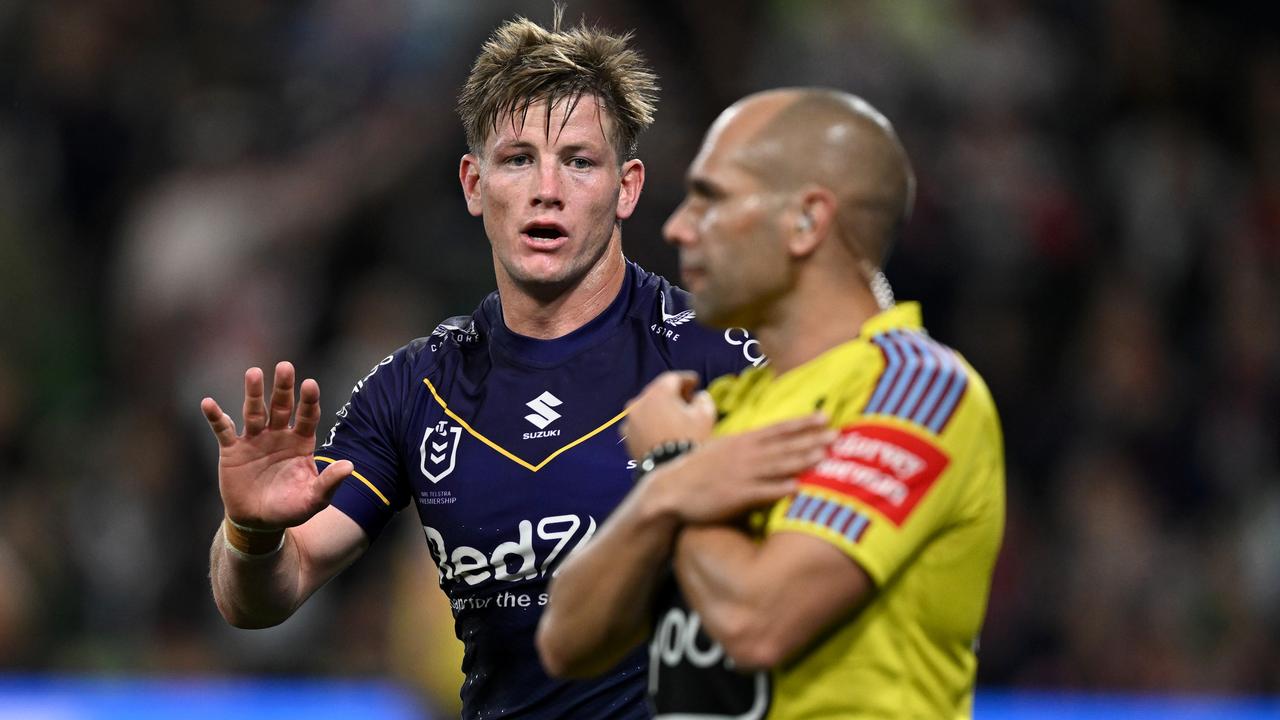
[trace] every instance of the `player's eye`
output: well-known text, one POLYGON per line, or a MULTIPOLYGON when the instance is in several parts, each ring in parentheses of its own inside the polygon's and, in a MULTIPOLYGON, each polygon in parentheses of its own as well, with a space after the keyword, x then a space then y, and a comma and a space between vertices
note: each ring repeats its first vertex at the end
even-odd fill
POLYGON ((512 166, 519 167, 531 164, 532 160, 530 156, 526 154, 517 154, 519 155, 514 155, 506 159, 505 164, 512 166))
POLYGON ((590 168, 595 164, 587 158, 579 157, 570 158, 569 165, 574 169, 585 170, 590 168))

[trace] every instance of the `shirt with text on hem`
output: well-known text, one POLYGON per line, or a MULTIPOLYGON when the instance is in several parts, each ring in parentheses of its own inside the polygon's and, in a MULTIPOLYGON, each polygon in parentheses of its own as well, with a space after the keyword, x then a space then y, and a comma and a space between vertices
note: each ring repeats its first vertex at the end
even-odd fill
POLYGON ((869 603, 850 622, 831 628, 798 657, 770 672, 736 673, 717 642, 707 637, 673 581, 657 606, 650 681, 658 718, 776 720, 806 717, 958 718, 971 716, 977 662, 975 652, 1004 525, 1003 439, 994 403, 981 377, 954 351, 929 337, 922 327, 919 305, 906 302, 870 318, 857 337, 778 377, 768 365, 715 381, 709 389, 722 416, 715 434, 736 434, 823 409, 840 434, 821 463, 800 476, 798 493, 775 504, 763 519, 762 534, 798 532, 834 545, 868 574, 875 585, 869 603))
POLYGON ((316 454, 319 467, 339 459, 351 460, 356 472, 340 486, 331 503, 358 523, 373 540, 395 513, 411 503, 417 510, 441 584, 452 605, 457 635, 464 645, 462 700, 464 718, 646 718, 643 651, 634 653, 610 673, 591 681, 569 682, 547 678, 540 665, 533 640, 549 580, 564 559, 591 536, 632 487, 631 463, 617 431, 626 403, 663 370, 696 370, 704 383, 760 360, 757 343, 740 330, 716 331, 696 324, 686 293, 629 262, 620 292, 608 308, 581 328, 559 339, 540 340, 517 335, 504 326, 499 295, 493 292, 470 317, 452 318, 383 360, 357 384, 332 431, 316 454))

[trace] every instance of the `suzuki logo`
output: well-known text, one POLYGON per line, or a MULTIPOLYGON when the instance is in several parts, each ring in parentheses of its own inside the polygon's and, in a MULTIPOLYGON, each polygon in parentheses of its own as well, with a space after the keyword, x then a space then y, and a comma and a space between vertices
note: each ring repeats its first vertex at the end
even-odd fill
POLYGON ((544 429, 562 416, 551 408, 562 405, 562 401, 548 391, 544 391, 541 395, 526 404, 529 408, 533 410, 533 414, 526 415, 525 419, 540 429, 544 429))

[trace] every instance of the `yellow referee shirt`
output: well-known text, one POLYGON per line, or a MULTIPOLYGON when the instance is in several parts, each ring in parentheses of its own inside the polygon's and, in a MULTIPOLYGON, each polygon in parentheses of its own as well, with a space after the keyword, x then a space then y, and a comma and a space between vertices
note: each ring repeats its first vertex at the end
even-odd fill
POLYGON ((655 631, 651 678, 659 717, 696 719, 789 720, 800 718, 963 718, 971 715, 976 665, 975 651, 1004 522, 1004 475, 1002 437, 995 406, 982 379, 957 353, 931 339, 922 328, 919 305, 905 302, 868 320, 857 337, 778 377, 767 365, 715 381, 710 390, 722 415, 716 434, 739 433, 823 409, 840 432, 826 459, 800 478, 799 493, 774 505, 763 521, 762 533, 800 532, 836 545, 868 574, 876 586, 869 603, 850 623, 834 628, 812 648, 783 667, 753 676, 718 668, 726 661, 675 590, 655 631), (711 678, 717 669, 736 678, 711 678))

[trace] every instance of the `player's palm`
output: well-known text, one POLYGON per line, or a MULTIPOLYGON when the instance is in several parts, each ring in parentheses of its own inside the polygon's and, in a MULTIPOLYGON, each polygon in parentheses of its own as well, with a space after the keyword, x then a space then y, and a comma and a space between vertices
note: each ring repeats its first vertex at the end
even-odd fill
POLYGON ((245 374, 244 431, 237 436, 234 421, 209 397, 202 402, 202 409, 219 444, 219 487, 228 517, 239 525, 259 529, 275 529, 299 525, 323 509, 340 481, 351 472, 351 464, 345 461, 332 464, 319 474, 314 464, 315 430, 320 417, 318 385, 311 379, 302 383, 295 422, 294 417, 294 372, 291 364, 284 362, 277 365, 269 407, 265 402, 262 371, 253 367, 245 374))

